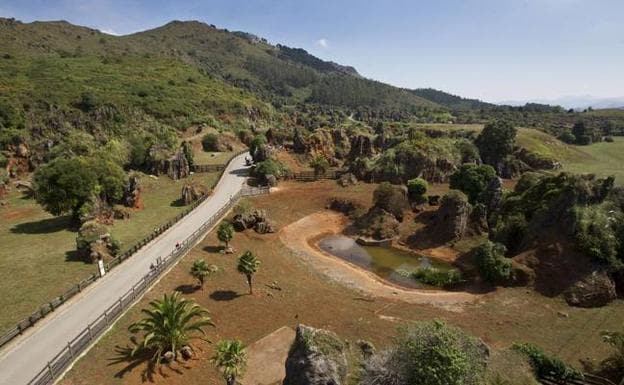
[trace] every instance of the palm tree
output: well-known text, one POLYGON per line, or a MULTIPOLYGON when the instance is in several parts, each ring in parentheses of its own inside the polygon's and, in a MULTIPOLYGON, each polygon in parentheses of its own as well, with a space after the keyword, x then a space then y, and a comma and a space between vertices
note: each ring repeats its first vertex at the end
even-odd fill
POLYGON ((196 279, 199 283, 200 288, 203 290, 204 281, 206 276, 208 276, 212 271, 204 259, 198 259, 193 262, 190 271, 191 276, 196 279))
POLYGON ((225 243, 226 247, 226 249, 229 249, 229 243, 232 239, 234 234, 234 229, 231 223, 224 221, 219 226, 217 232, 217 236, 220 241, 225 243))
POLYGON ((238 272, 246 276, 249 287, 249 293, 253 295, 252 282, 252 276, 257 272, 260 262, 256 257, 251 251, 247 250, 246 252, 241 255, 239 259, 237 268, 238 272))
POLYGON ((247 358, 244 350, 245 348, 240 340, 222 340, 217 343, 215 353, 212 359, 216 366, 222 373, 227 385, 234 385, 236 382, 236 378, 244 373, 247 358))
POLYGON ((150 309, 141 310, 147 317, 129 326, 129 331, 133 333, 144 332, 143 340, 132 352, 133 356, 138 350, 145 350, 154 351, 153 357, 158 365, 162 357, 167 352, 172 352, 175 358, 179 349, 188 344, 191 339, 202 338, 193 334, 200 334, 205 335, 203 328, 208 325, 214 326, 208 315, 208 311, 193 301, 181 297, 179 291, 169 295, 165 294, 163 299, 150 302, 150 309))

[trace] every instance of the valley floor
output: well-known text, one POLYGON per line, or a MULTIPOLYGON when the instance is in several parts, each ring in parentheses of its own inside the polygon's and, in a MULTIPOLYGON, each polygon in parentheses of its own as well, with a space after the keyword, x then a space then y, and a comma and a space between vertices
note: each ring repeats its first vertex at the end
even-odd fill
MULTIPOLYGON (((212 233, 183 259, 80 360, 60 383, 64 385, 119 384, 138 384, 149 381, 155 384, 181 385, 218 384, 224 382, 210 361, 215 341, 226 338, 239 338, 248 345, 284 326, 293 328, 300 323, 331 330, 350 341, 365 339, 380 347, 387 343, 401 323, 413 320, 443 319, 481 338, 493 349, 506 348, 514 342, 532 342, 578 366, 578 360, 586 358, 599 359, 609 354, 608 346, 600 341, 599 331, 607 329, 620 329, 624 319, 624 303, 619 300, 606 307, 595 309, 570 308, 561 298, 547 298, 527 288, 499 289, 484 295, 479 301, 452 308, 403 302, 399 300, 368 296, 329 279, 305 263, 280 241, 280 234, 259 235, 249 230, 235 235, 232 244, 238 253, 232 255, 220 254, 216 235, 212 233), (140 309, 145 308, 148 302, 174 290, 181 291, 208 309, 216 327, 207 329, 209 342, 197 342, 198 354, 190 361, 162 367, 150 375, 147 356, 130 357, 131 341, 126 327, 140 317, 140 309), (245 279, 235 271, 237 255, 248 249, 255 251, 262 263, 254 279, 255 290, 253 295, 248 295, 245 279), (221 268, 219 272, 209 277, 203 290, 195 290, 195 283, 188 273, 191 264, 198 257, 221 268)), ((346 188, 339 187, 331 180, 309 183, 282 183, 274 194, 250 200, 255 207, 267 210, 270 217, 280 229, 306 216, 323 210, 329 197, 350 198, 369 205, 374 185, 362 184, 346 188)), ((402 230, 411 231, 407 223, 402 230)))

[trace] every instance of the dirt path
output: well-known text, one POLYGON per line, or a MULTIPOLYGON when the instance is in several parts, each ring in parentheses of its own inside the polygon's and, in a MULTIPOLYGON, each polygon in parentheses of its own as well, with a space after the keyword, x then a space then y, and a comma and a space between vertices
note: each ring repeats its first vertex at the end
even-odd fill
POLYGON ((379 297, 398 300, 410 303, 427 304, 443 307, 448 310, 458 310, 458 305, 475 302, 482 296, 464 292, 450 292, 439 290, 425 290, 401 288, 384 281, 373 273, 365 270, 324 252, 310 244, 309 240, 324 234, 336 234, 341 232, 347 224, 348 220, 341 214, 328 211, 321 211, 307 216, 283 228, 279 234, 280 240, 291 250, 311 267, 339 283, 373 297, 379 297))

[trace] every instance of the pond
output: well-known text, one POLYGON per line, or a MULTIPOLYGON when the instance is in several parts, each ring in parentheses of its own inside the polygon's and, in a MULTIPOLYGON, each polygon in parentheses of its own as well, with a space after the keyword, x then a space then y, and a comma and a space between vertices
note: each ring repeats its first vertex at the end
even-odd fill
POLYGON ((331 235, 321 239, 318 243, 318 247, 324 251, 372 272, 385 280, 403 287, 432 289, 433 287, 419 282, 408 274, 424 268, 434 268, 446 271, 454 269, 452 265, 444 261, 429 257, 419 255, 392 247, 374 246, 361 246, 352 238, 342 235, 331 235))

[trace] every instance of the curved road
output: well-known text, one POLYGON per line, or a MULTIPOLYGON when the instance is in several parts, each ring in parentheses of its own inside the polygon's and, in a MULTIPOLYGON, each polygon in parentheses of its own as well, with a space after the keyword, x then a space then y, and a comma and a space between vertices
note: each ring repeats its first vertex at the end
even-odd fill
POLYGON ((210 197, 176 224, 109 273, 52 313, 0 352, 0 385, 25 385, 60 351, 90 323, 94 321, 102 312, 114 303, 149 271, 150 266, 158 257, 168 255, 175 247, 176 243, 187 238, 196 229, 228 202, 230 198, 243 187, 247 172, 244 158, 250 154, 246 153, 236 157, 231 161, 210 197))

